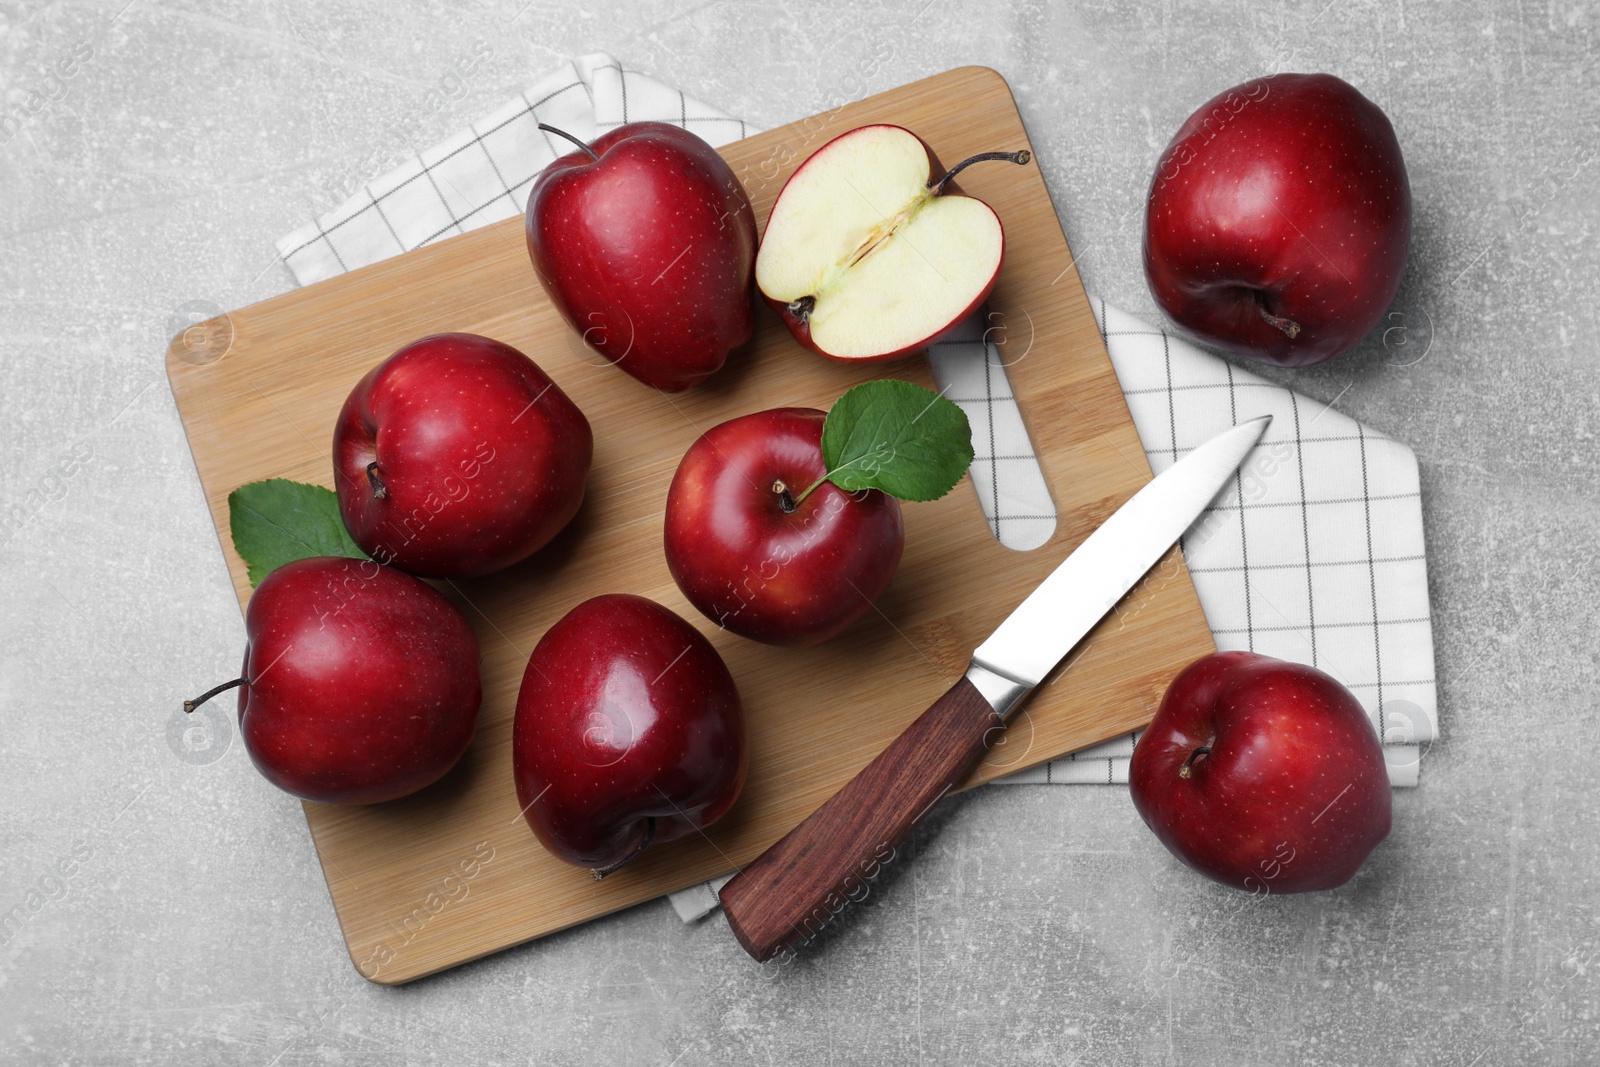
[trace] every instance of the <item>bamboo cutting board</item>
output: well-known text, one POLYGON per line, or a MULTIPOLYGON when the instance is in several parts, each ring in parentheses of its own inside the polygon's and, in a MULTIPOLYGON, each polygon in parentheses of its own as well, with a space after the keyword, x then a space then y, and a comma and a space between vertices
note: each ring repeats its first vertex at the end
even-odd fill
MULTIPOLYGON (((173 342, 166 368, 241 605, 251 590, 228 534, 227 493, 242 483, 276 476, 332 486, 331 427, 345 396, 364 372, 410 340, 443 330, 479 332, 515 345, 540 364, 584 411, 594 428, 595 454, 585 506, 570 527, 539 555, 505 573, 445 587, 473 622, 481 643, 485 698, 473 747, 444 781, 410 798, 362 809, 306 804, 305 811, 353 962, 368 980, 398 984, 693 884, 748 861, 819 806, 963 673, 971 650, 1072 548, 1151 476, 1038 166, 991 165, 963 173, 963 189, 995 206, 1007 231, 1006 261, 990 307, 1008 327, 1003 345, 1011 378, 1060 516, 1053 539, 1032 553, 1011 552, 994 540, 967 483, 936 503, 905 505, 906 550, 900 570, 875 611, 834 641, 807 650, 775 649, 719 631, 684 600, 667 572, 660 543, 664 495, 679 458, 700 432, 735 415, 774 406, 827 406, 850 385, 894 375, 932 385, 925 359, 862 369, 829 363, 802 350, 763 307, 755 339, 704 386, 671 397, 644 387, 588 351, 558 318, 534 278, 517 217, 235 312, 212 330, 213 349, 173 342), (512 788, 510 741, 516 693, 529 653, 546 628, 584 598, 606 592, 633 592, 662 602, 708 634, 737 679, 749 717, 749 781, 734 811, 703 835, 654 849, 602 883, 546 854, 524 822, 512 788)), ((1214 646, 1186 571, 1174 550, 1044 685, 968 784, 985 781, 1136 728, 1149 720, 1170 677, 1214 646)), ((762 224, 787 174, 828 138, 868 122, 896 122, 921 134, 945 161, 1029 144, 1005 80, 987 68, 963 67, 722 148, 749 192, 762 224)))

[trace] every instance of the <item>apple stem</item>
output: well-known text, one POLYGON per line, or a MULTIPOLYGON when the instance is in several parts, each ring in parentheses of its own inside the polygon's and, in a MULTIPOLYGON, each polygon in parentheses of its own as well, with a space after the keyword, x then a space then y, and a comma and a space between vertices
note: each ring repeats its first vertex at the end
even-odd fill
POLYGON ((365 471, 374 495, 378 499, 385 499, 387 495, 386 487, 377 474, 378 465, 375 461, 368 464, 365 471))
POLYGON ((1265 307, 1258 303, 1258 308, 1261 318, 1270 325, 1280 330, 1291 340, 1296 338, 1301 329, 1299 324, 1290 319, 1274 315, 1268 312, 1265 307))
POLYGON ((241 677, 216 686, 200 696, 183 702, 183 710, 187 713, 191 713, 198 707, 220 693, 247 683, 247 678, 241 677))
POLYGON ((1211 752, 1210 746, 1201 746, 1193 751, 1185 761, 1178 772, 1180 778, 1187 779, 1192 775, 1192 766, 1211 752))
POLYGON ((538 128, 543 131, 557 135, 569 141, 590 156, 591 160, 598 162, 599 157, 589 145, 576 137, 558 128, 542 123, 538 123, 538 128))
POLYGON ((779 497, 779 505, 784 514, 791 514, 798 508, 798 503, 790 492, 786 484, 781 480, 776 480, 772 486, 772 491, 779 497))
MULTIPOLYGON (((801 493, 798 498, 793 499, 794 508, 798 508, 809 496, 825 482, 829 480, 830 475, 835 472, 830 471, 826 473, 801 493)), ((787 512, 794 509, 786 509, 787 512)))
POLYGON ((594 881, 599 882, 607 876, 638 857, 651 843, 655 835, 656 824, 654 816, 648 816, 646 820, 643 838, 639 845, 629 854, 609 865, 598 868, 592 868, 590 872, 594 881))
POLYGON ((936 182, 930 182, 928 187, 934 196, 941 195, 946 185, 960 172, 975 163, 987 161, 1005 161, 1020 165, 1026 165, 1031 159, 1031 154, 1027 149, 1013 152, 987 152, 972 156, 951 168, 936 182))

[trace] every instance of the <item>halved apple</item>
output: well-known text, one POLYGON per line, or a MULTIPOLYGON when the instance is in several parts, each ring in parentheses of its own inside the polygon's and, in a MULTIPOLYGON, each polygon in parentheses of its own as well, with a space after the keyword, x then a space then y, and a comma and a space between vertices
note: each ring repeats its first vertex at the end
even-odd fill
POLYGON ((990 152, 969 158, 935 179, 937 162, 930 148, 911 131, 891 124, 860 126, 824 144, 793 173, 776 198, 754 268, 758 289, 802 344, 825 357, 842 361, 883 361, 908 355, 924 349, 977 308, 993 289, 1003 260, 1004 234, 998 215, 986 203, 957 191, 950 180, 970 164, 991 159, 1027 164, 1030 152, 990 152))

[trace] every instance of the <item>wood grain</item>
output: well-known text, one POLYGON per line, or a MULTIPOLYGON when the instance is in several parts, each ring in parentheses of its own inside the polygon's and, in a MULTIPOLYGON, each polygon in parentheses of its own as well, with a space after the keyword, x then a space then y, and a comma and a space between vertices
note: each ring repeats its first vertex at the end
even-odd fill
POLYGON ((808 941, 868 885, 882 867, 894 862, 898 846, 933 805, 969 774, 1004 728, 1004 721, 964 676, 827 802, 729 881, 719 895, 727 922, 746 951, 760 963, 808 941))
MULTIPOLYGON (((971 650, 1089 532, 1151 477, 1038 166, 973 167, 961 184, 996 208, 1007 230, 1007 259, 991 303, 1017 394, 1060 516, 1051 541, 1031 553, 1011 552, 992 538, 970 487, 904 510, 907 542, 901 569, 875 611, 838 638, 812 650, 773 649, 719 631, 685 602, 668 574, 660 546, 663 499, 678 459, 699 433, 724 419, 771 406, 826 406, 854 383, 886 375, 932 384, 925 359, 872 368, 832 364, 800 350, 774 315, 760 310, 756 338, 707 384, 680 395, 657 394, 606 364, 565 327, 534 279, 516 217, 236 312, 209 327, 214 346, 169 348, 167 370, 241 606, 251 589, 228 537, 227 494, 242 483, 273 476, 331 485, 332 422, 350 387, 372 366, 415 337, 450 329, 484 333, 516 346, 538 362, 585 412, 595 430, 595 458, 585 506, 568 530, 534 558, 497 576, 442 587, 465 609, 482 642, 485 702, 475 744, 444 781, 412 798, 368 808, 305 807, 352 961, 373 982, 401 983, 684 887, 752 860, 846 783, 963 673, 971 650), (520 817, 511 780, 510 734, 517 688, 529 652, 547 627, 583 598, 626 591, 656 599, 706 632, 737 678, 750 722, 751 766, 747 788, 732 813, 707 833, 651 852, 601 883, 545 853, 520 817)), ((1039 690, 964 785, 975 784, 1136 728, 1149 720, 1169 677, 1213 646, 1189 579, 1174 549, 1039 690)), ((725 147, 763 222, 787 173, 828 138, 867 122, 894 121, 917 131, 947 160, 986 150, 1031 147, 1007 85, 990 69, 960 68, 725 147)))

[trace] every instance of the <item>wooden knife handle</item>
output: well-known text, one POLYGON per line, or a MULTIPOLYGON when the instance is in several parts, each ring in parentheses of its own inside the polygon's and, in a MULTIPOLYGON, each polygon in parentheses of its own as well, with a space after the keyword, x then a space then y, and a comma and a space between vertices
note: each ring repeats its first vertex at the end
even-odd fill
POLYGON ((938 799, 971 772, 1004 727, 1004 721, 964 676, 840 791, 728 882, 719 894, 724 913, 739 943, 759 962, 804 943, 850 900, 864 898, 868 880, 894 858, 896 848, 938 799))

